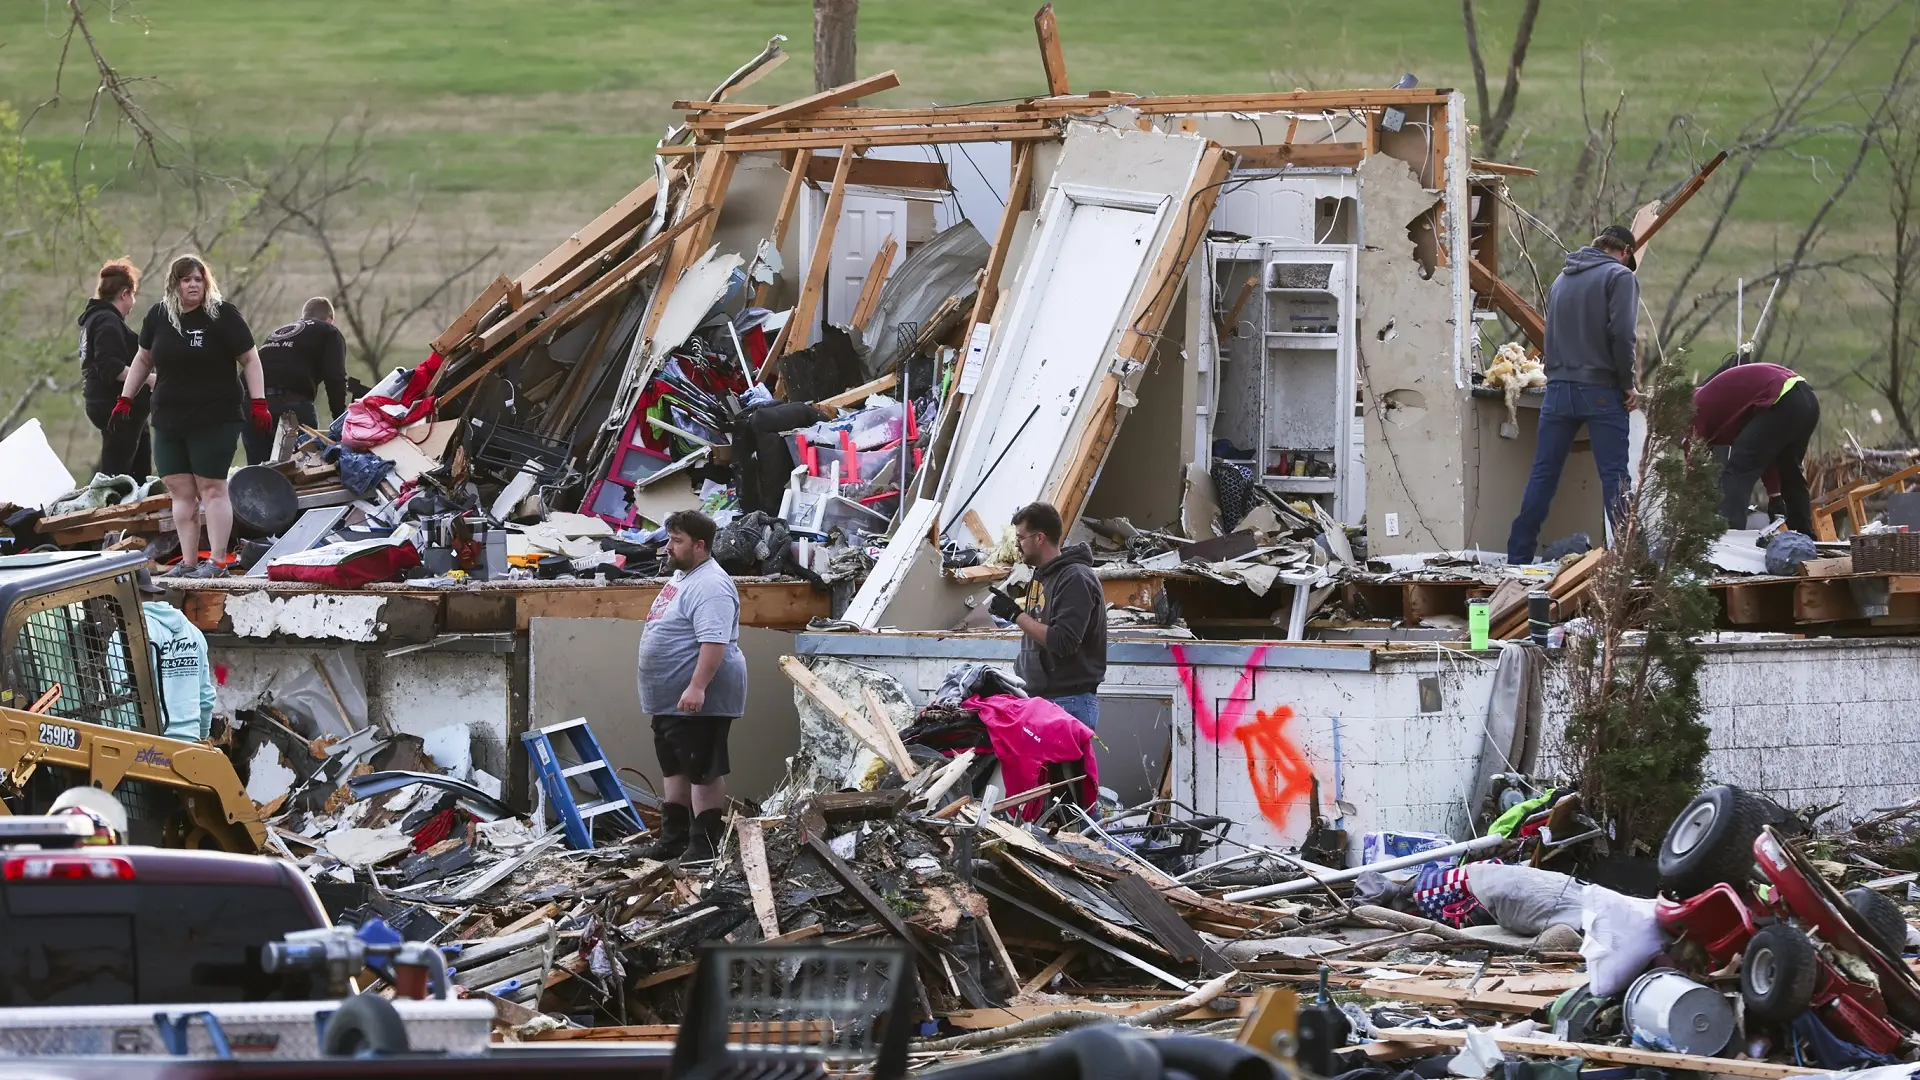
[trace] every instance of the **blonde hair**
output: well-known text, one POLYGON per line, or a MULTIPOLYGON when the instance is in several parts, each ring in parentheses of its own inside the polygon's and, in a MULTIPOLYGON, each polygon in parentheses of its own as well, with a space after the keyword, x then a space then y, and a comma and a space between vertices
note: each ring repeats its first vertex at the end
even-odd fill
POLYGON ((140 274, 138 269, 126 256, 106 262, 99 271, 95 298, 113 302, 126 290, 137 290, 140 274))
POLYGON ((205 281, 205 294, 200 306, 204 309, 210 319, 218 319, 221 306, 224 300, 211 269, 198 255, 186 254, 176 258, 169 266, 164 292, 163 303, 169 321, 176 331, 181 331, 182 308, 179 293, 179 283, 191 270, 199 269, 205 281))

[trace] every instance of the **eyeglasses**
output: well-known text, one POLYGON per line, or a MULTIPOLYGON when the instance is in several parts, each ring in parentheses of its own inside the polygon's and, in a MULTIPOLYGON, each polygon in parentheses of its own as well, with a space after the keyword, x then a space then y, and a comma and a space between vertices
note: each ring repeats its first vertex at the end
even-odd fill
POLYGON ((1015 536, 1016 546, 1021 547, 1025 546, 1027 542, 1042 534, 1028 532, 1024 533, 1016 531, 1015 536))

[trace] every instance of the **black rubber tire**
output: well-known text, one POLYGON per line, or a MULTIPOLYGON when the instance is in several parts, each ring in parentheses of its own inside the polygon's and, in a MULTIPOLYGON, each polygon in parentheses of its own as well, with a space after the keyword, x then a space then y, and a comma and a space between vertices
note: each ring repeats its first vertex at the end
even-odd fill
POLYGON ((1855 888, 1844 892, 1843 897, 1872 933, 1862 935, 1896 964, 1900 963, 1906 940, 1908 925, 1900 909, 1887 897, 1868 888, 1855 888))
POLYGON ((1761 929, 1750 941, 1745 951, 1741 974, 1741 991, 1747 1015, 1767 1023, 1786 1024, 1803 1014, 1811 1004, 1818 975, 1818 960, 1812 941, 1801 931, 1789 925, 1779 924, 1761 929))
POLYGON ((1753 843, 1778 812, 1773 803, 1731 785, 1721 785, 1704 790, 1676 817, 1663 840, 1658 857, 1662 891, 1678 899, 1688 899, 1722 882, 1744 889, 1754 868, 1753 843))
POLYGON ((361 1057, 375 1055, 405 1054, 409 1049, 409 1039, 404 1021, 391 1001, 372 994, 361 994, 343 1000, 328 1022, 321 1048, 324 1055, 330 1057, 361 1057))

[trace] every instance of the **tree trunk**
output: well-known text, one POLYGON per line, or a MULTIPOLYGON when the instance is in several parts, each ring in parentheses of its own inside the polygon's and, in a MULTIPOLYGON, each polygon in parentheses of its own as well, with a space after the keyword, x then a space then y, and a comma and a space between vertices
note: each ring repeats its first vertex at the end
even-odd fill
POLYGON ((813 0, 814 20, 814 67, 816 91, 824 91, 856 80, 856 32, 858 0, 813 0))

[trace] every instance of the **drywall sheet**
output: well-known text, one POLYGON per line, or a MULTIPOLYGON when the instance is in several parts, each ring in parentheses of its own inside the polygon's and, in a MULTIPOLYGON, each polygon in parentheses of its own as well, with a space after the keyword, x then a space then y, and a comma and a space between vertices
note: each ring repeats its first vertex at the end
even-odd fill
POLYGON ((1119 334, 1169 236, 1178 198, 1187 191, 1206 144, 1201 138, 1076 124, 1069 132, 1014 285, 999 314, 979 389, 968 402, 960 446, 945 477, 941 531, 946 536, 969 509, 991 525, 1008 521, 1016 508, 1042 497, 1081 427, 1090 392, 1110 366, 1119 334))

